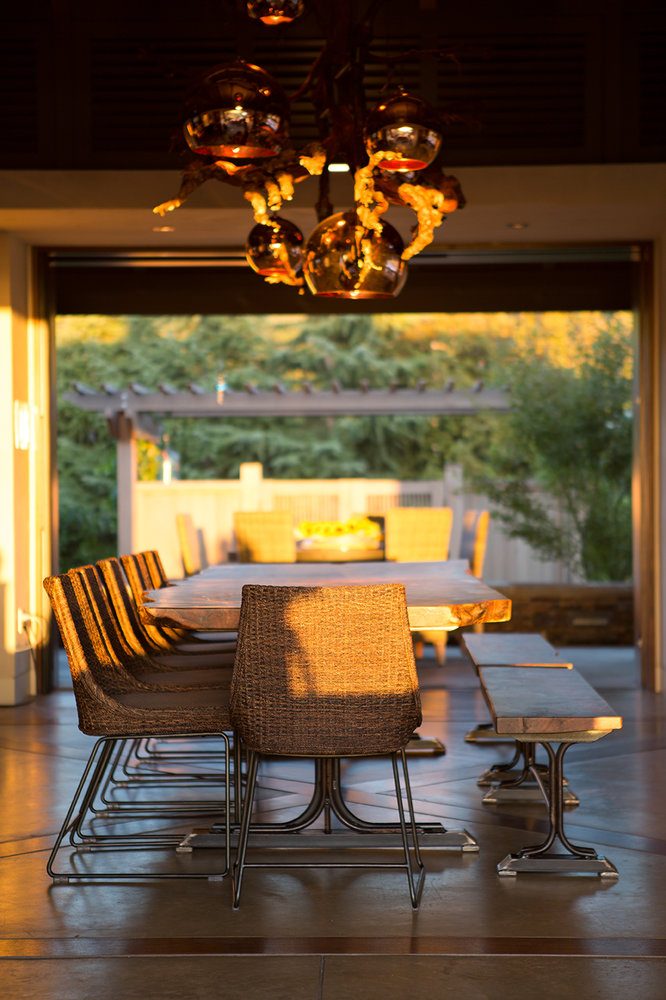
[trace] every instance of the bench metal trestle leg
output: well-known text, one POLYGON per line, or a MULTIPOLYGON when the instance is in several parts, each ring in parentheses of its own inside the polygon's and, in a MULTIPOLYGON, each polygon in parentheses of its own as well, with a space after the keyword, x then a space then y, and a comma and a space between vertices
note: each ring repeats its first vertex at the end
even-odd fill
MULTIPOLYGON (((482 800, 484 804, 529 803, 542 803, 547 798, 543 782, 548 780, 549 767, 536 762, 535 743, 517 741, 515 754, 512 760, 503 765, 497 765, 486 772, 478 781, 479 785, 487 784, 491 787, 482 800), (512 768, 522 758, 523 763, 522 768, 514 773, 512 768), (483 780, 492 774, 496 776, 487 781, 483 780)), ((567 787, 568 782, 562 774, 563 796, 564 807, 574 807, 580 805, 580 800, 572 790, 567 787)))
POLYGON ((510 854, 499 863, 497 869, 499 876, 513 876, 525 872, 560 873, 588 873, 603 877, 618 878, 618 872, 614 865, 606 858, 598 856, 594 848, 572 844, 564 832, 563 758, 569 747, 576 744, 563 742, 556 744, 556 750, 550 742, 543 742, 549 761, 548 790, 547 796, 549 819, 549 832, 542 844, 526 847, 514 854, 510 854), (564 851, 552 851, 558 844, 564 851))

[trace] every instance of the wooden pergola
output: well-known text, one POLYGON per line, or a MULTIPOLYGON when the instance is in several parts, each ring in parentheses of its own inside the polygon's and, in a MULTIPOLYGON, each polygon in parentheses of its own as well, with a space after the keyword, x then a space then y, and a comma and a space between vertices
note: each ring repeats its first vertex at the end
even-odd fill
POLYGON ((158 419, 166 417, 208 418, 383 416, 399 415, 438 416, 473 415, 480 412, 505 411, 510 408, 509 394, 503 389, 486 388, 482 380, 467 388, 457 389, 452 379, 439 388, 430 388, 423 380, 412 387, 402 387, 394 384, 384 388, 372 388, 365 382, 355 389, 346 389, 334 380, 327 389, 317 389, 307 382, 295 390, 288 390, 279 382, 266 391, 248 383, 242 391, 225 389, 211 393, 193 382, 185 391, 163 383, 155 390, 134 382, 124 389, 106 384, 99 391, 80 383, 75 383, 71 392, 65 394, 66 401, 83 410, 103 414, 117 447, 117 481, 119 544, 121 550, 131 548, 130 538, 135 508, 135 486, 137 479, 137 439, 157 441, 162 437, 158 419))

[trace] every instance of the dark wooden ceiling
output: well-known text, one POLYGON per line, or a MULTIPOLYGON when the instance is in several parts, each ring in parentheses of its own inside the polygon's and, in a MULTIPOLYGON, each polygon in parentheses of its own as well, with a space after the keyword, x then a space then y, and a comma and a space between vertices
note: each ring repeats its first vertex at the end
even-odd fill
MULTIPOLYGON (((455 60, 417 54, 404 66, 402 81, 443 109, 462 115, 465 120, 448 128, 446 161, 454 165, 645 162, 666 160, 666 18, 663 1, 583 0, 545 3, 430 0, 386 0, 377 21, 376 59, 367 67, 367 101, 374 101, 386 76, 381 54, 402 49, 437 48, 455 53, 455 60)), ((274 72, 290 93, 298 87, 322 44, 312 14, 287 27, 271 30, 238 15, 233 0, 117 0, 99 5, 86 0, 34 0, 4 12, 0 45, 0 168, 87 169, 173 168, 180 162, 172 143, 179 126, 181 101, 190 81, 207 68, 240 54, 274 72)), ((292 131, 297 144, 315 136, 307 100, 294 105, 292 131)))

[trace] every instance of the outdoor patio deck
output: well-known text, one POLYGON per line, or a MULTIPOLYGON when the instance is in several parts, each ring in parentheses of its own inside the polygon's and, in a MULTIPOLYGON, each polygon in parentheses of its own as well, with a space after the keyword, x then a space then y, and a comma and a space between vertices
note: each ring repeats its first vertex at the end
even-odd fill
MULTIPOLYGON (((24 1000, 141 997, 145 1000, 221 995, 246 998, 402 1000, 414 996, 477 998, 633 997, 652 1000, 664 997, 666 942, 666 806, 658 791, 666 762, 665 700, 639 688, 629 648, 577 649, 565 652, 624 717, 625 728, 599 744, 573 748, 566 772, 582 803, 568 815, 568 832, 583 843, 593 843, 616 863, 622 877, 615 883, 587 877, 525 876, 507 880, 497 878, 494 865, 508 852, 541 835, 545 820, 542 808, 519 806, 483 807, 475 779, 483 768, 504 755, 503 749, 464 744, 464 732, 487 715, 474 673, 451 645, 444 670, 422 661, 424 733, 441 737, 450 749, 446 757, 414 758, 411 764, 418 814, 472 830, 481 844, 480 854, 426 853, 427 879, 420 912, 412 913, 402 874, 302 871, 249 872, 240 911, 231 912, 229 881, 50 887, 44 868, 47 852, 84 761, 89 740, 77 731, 71 693, 64 689, 24 707, 0 709, 0 763, 3 779, 0 873, 3 895, 0 980, 4 995, 24 1000)), ((369 818, 384 816, 390 782, 378 761, 349 763, 343 775, 356 811, 369 818)), ((310 765, 275 763, 262 791, 262 804, 275 820, 299 801, 310 765)))

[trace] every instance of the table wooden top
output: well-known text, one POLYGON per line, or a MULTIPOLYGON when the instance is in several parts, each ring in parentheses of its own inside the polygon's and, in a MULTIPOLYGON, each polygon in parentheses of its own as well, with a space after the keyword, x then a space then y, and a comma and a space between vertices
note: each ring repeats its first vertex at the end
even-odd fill
POLYGON ((234 629, 238 627, 242 586, 248 583, 289 586, 316 586, 365 585, 379 583, 401 583, 405 586, 411 630, 452 629, 485 621, 508 621, 511 614, 511 601, 469 573, 466 559, 442 562, 399 563, 395 562, 321 564, 219 564, 172 586, 146 592, 141 612, 144 620, 193 629, 208 630, 234 629))
POLYGON ((482 687, 498 733, 517 736, 535 733, 569 733, 591 731, 599 733, 621 728, 622 719, 593 687, 576 670, 548 670, 536 671, 529 667, 482 667, 479 671, 482 687))

